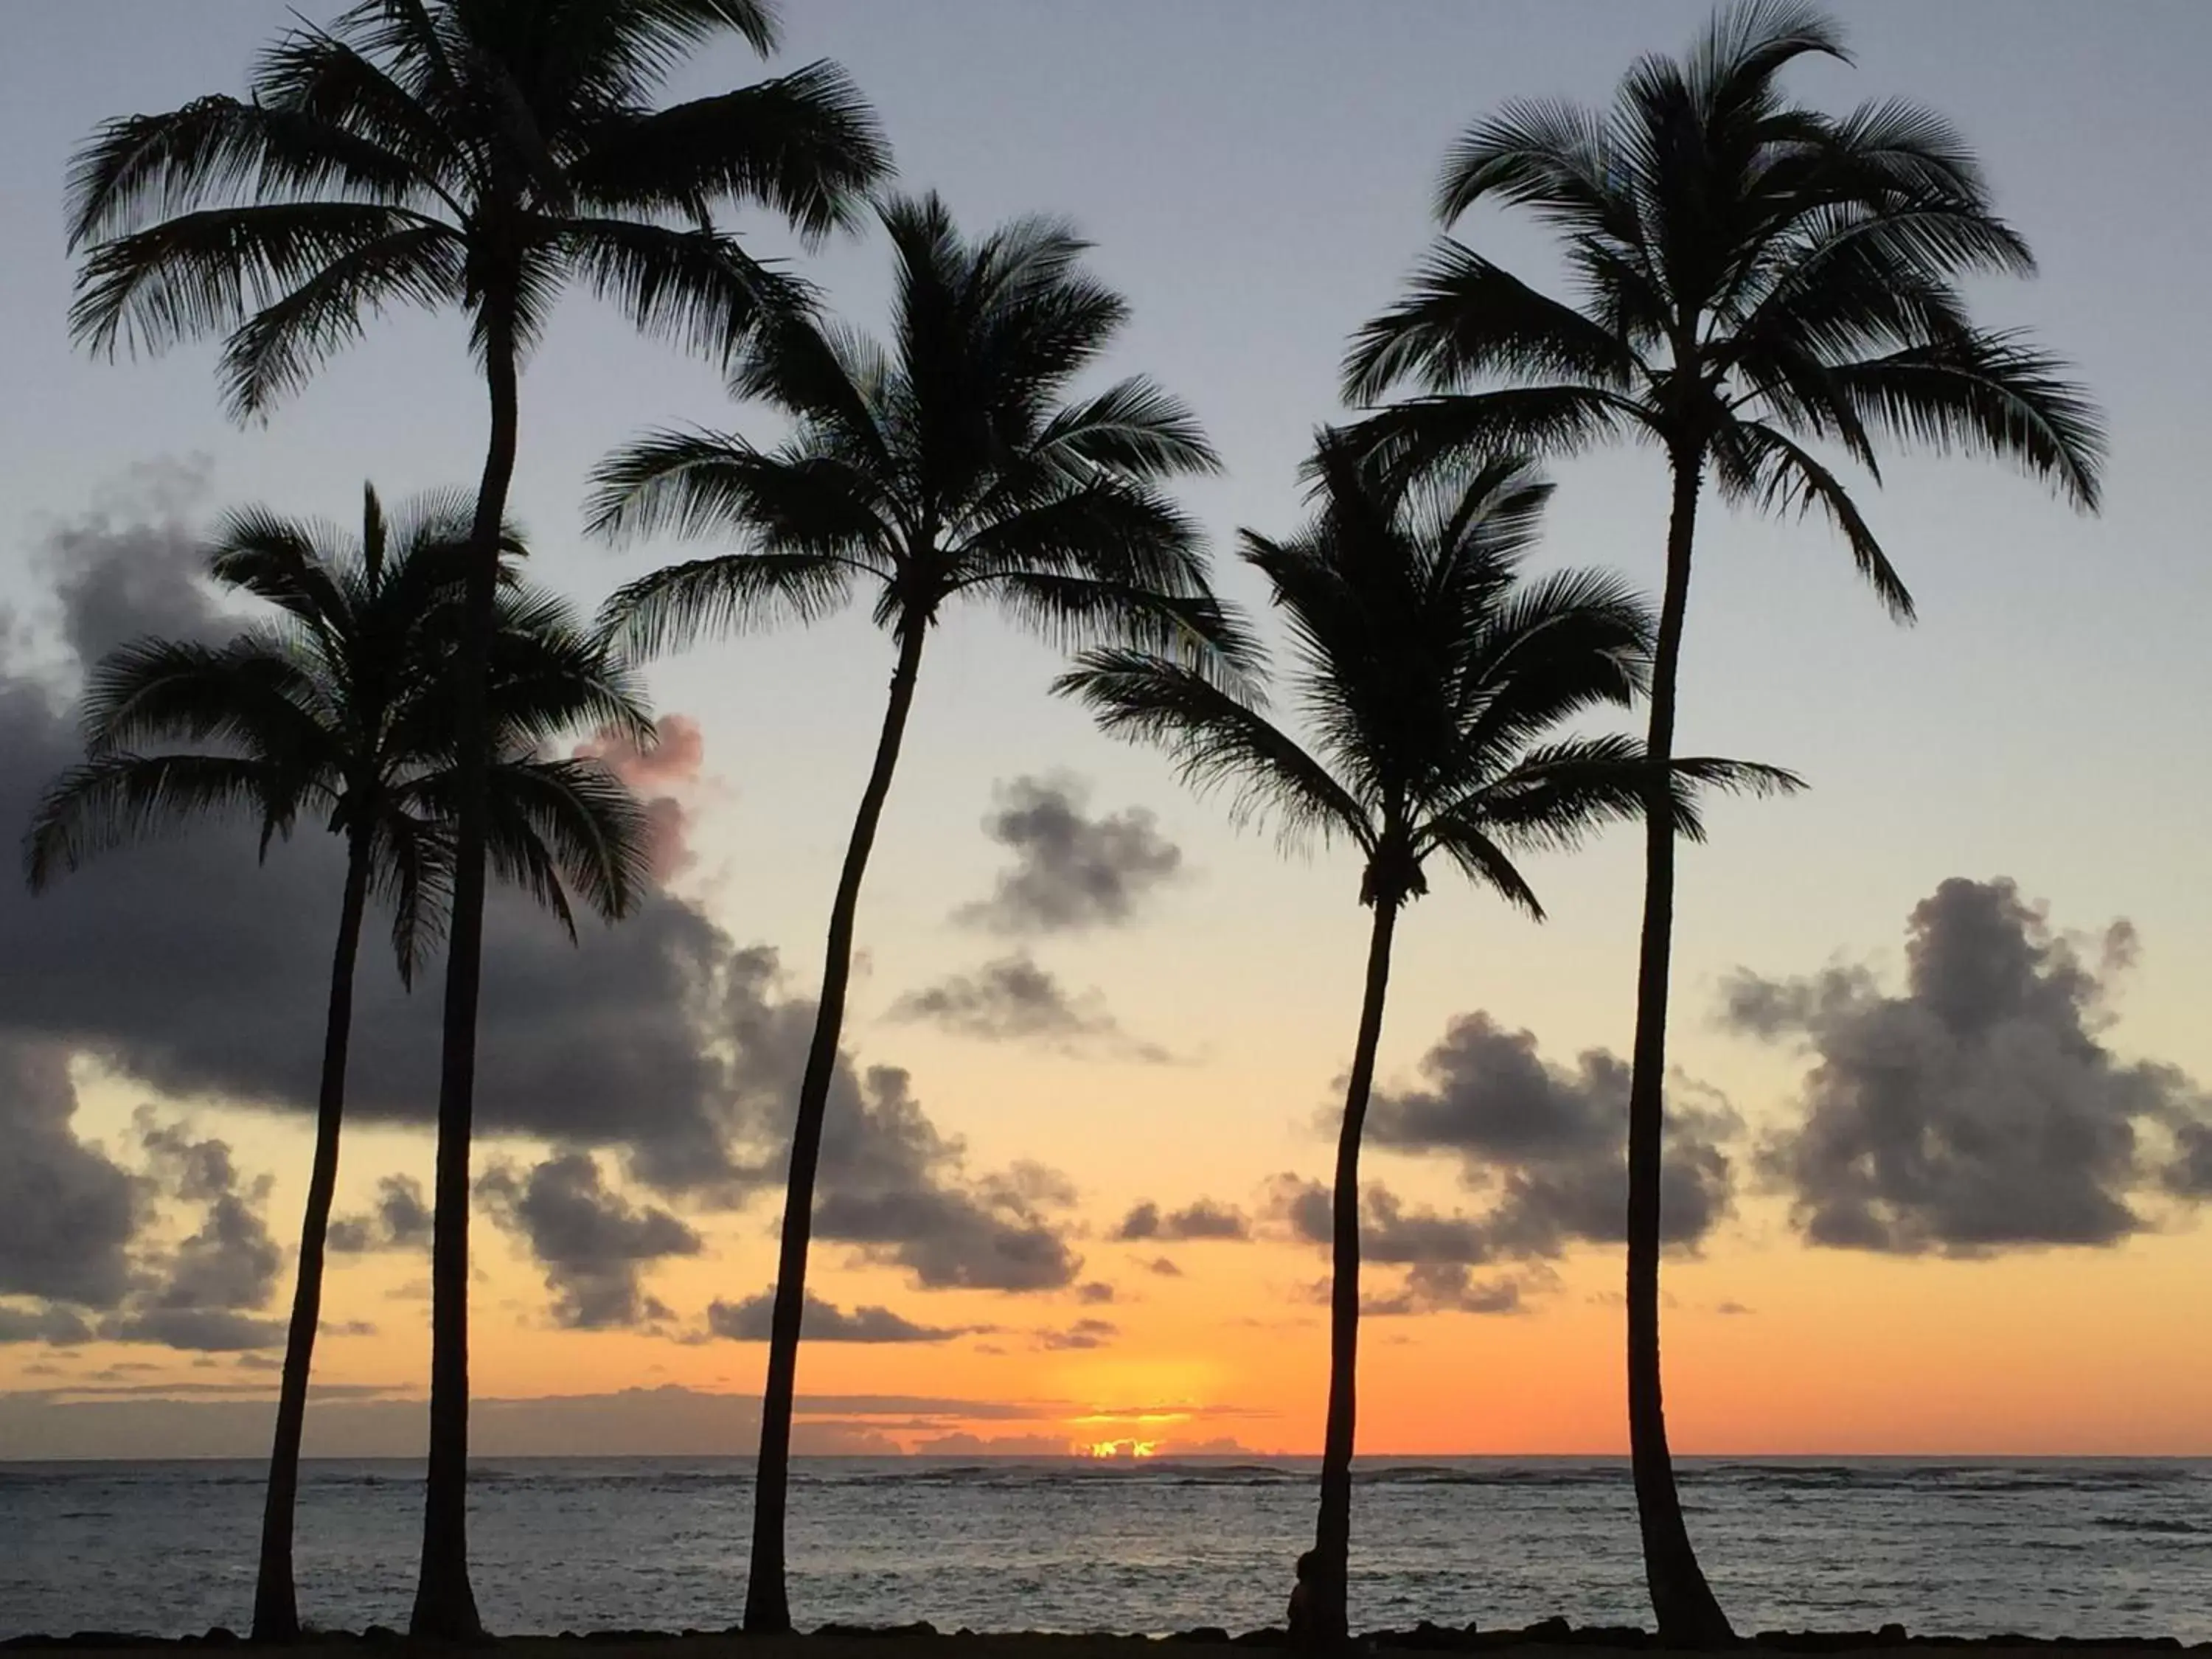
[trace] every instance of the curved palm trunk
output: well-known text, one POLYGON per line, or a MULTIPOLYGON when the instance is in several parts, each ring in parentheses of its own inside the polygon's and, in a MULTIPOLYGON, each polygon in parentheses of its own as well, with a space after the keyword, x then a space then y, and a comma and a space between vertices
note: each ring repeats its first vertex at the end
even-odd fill
MULTIPOLYGON (((1646 890, 1639 951, 1637 1008, 1629 1105, 1626 1302, 1628 1398, 1632 1469, 1647 1577, 1661 1640, 1670 1645, 1705 1646, 1732 1642, 1735 1633, 1701 1571, 1681 1512, 1663 1416, 1659 1332, 1659 1285, 1666 1042, 1676 838, 1663 785, 1659 786, 1646 812, 1646 890)), ((1678 671, 1702 470, 1701 456, 1675 454, 1667 568, 1650 695, 1647 754, 1656 763, 1672 759, 1678 671)))
POLYGON ((873 766, 856 815, 833 904, 817 1015, 798 1103, 787 1180, 756 1480, 755 1516, 744 1619, 747 1633, 781 1633, 791 1629, 786 1571, 785 1536, 789 1454, 814 1188, 827 1101, 840 1042, 860 891, 897 760, 915 686, 926 624, 918 621, 903 630, 873 766))
POLYGON ((293 1567, 294 1528, 301 1441, 313 1351, 318 1329, 326 1234, 337 1174, 356 964, 369 878, 369 850, 364 836, 349 836, 349 861, 332 966, 319 1087, 316 1134, 264 1504, 261 1545, 251 1635, 257 1643, 295 1641, 300 1634, 293 1567))
POLYGON ((468 1574, 465 1506, 468 1435, 468 1322, 471 1135, 484 895, 489 732, 485 682, 495 600, 500 535, 517 448, 520 410, 513 319, 491 306, 486 310, 486 360, 491 413, 490 435, 472 529, 463 640, 456 667, 456 855, 448 942, 434 1178, 431 1392, 423 1539, 417 1590, 409 1629, 415 1638, 474 1641, 484 1634, 468 1574))
POLYGON ((1320 1502, 1313 1565, 1306 1583, 1306 1626, 1299 1633, 1301 1645, 1313 1651, 1341 1648, 1348 1638, 1348 1571, 1352 1467, 1355 1437, 1357 1359, 1360 1293, 1359 1277, 1358 1163, 1382 1019, 1398 901, 1381 896, 1376 901, 1362 1010, 1340 1130, 1332 1202, 1333 1224, 1330 1371, 1320 1502))

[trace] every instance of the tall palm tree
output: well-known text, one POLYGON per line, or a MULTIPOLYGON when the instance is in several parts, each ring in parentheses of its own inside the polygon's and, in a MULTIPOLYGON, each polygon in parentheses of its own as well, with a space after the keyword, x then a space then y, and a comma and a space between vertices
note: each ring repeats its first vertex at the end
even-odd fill
POLYGON ((708 633, 826 616, 861 586, 896 648, 887 708, 833 901, 820 1002, 794 1123, 766 1386, 744 1624, 748 1631, 789 1630, 783 1528, 791 1424, 816 1167, 845 1006, 860 889, 901 749, 927 638, 947 603, 988 599, 1028 629, 1065 641, 1137 638, 1232 670, 1242 641, 1211 599, 1198 532, 1158 487, 1174 476, 1212 469, 1214 455, 1183 405, 1144 379, 1125 380, 1091 397, 1062 402, 1070 380, 1097 360, 1127 317, 1126 302, 1080 269, 1086 245, 1058 222, 1022 218, 969 242, 934 195, 881 209, 896 260, 895 344, 889 351, 840 325, 796 317, 763 325, 732 364, 732 395, 766 402, 791 417, 793 435, 773 449, 708 430, 654 433, 609 459, 598 471, 592 520, 602 532, 728 537, 742 550, 659 570, 617 592, 606 610, 608 626, 639 650, 670 647, 708 633))
MULTIPOLYGON (((1911 596, 1844 481, 1814 450, 1830 444, 1879 482, 1878 444, 2007 456, 2086 510, 2096 507, 2103 441, 2099 415, 2062 364, 2020 332, 1976 326, 1961 287, 1969 277, 2033 270, 2026 241, 1996 215, 1981 168, 1954 129, 1934 112, 1896 100, 1869 103, 1838 118, 1787 101, 1778 77, 1801 57, 1847 58, 1835 25, 1798 0, 1750 0, 1719 13, 1686 58, 1646 58, 1629 71, 1604 112, 1552 100, 1516 100, 1468 129, 1449 155, 1437 202, 1445 225, 1491 200, 1527 209, 1559 234, 1573 299, 1554 299, 1454 239, 1440 242, 1401 302, 1363 329, 1346 361, 1347 395, 1367 402, 1409 380, 1425 394, 1373 416, 1368 434, 1413 463, 1465 444, 1560 453, 1625 437, 1651 442, 1667 457, 1673 488, 1646 747, 1656 759, 1673 753, 1680 655, 1700 495, 1708 475, 1725 503, 1826 515, 1892 615, 1911 619, 1911 596)), ((1630 1109, 1627 1234, 1628 1395, 1635 1482, 1650 1589, 1662 1639, 1687 1645, 1725 1639, 1731 1631, 1698 1566, 1683 1522, 1664 1429, 1658 1337, 1661 1141, 1675 863, 1663 813, 1649 817, 1630 1109)))
MULTIPOLYGON (((1345 1640, 1359 1291, 1358 1163, 1399 912, 1428 890, 1427 866, 1437 857, 1538 921, 1544 910, 1513 859, 1528 849, 1570 849, 1598 824, 1646 811, 1650 769, 1633 738, 1560 735, 1562 725, 1589 709, 1626 707, 1646 687, 1652 624, 1648 607, 1613 576, 1578 570, 1529 580, 1518 571, 1550 490, 1520 459, 1497 459, 1413 485, 1338 434, 1324 434, 1313 466, 1321 501, 1315 519, 1287 541, 1243 532, 1242 557, 1266 579, 1293 641, 1292 700, 1311 736, 1304 744, 1249 702, 1178 665, 1138 650, 1092 650, 1055 687, 1088 703, 1109 733, 1161 744, 1195 787, 1230 787, 1237 818, 1273 817, 1285 841, 1348 841, 1363 860, 1358 899, 1373 911, 1363 1001, 1340 1133, 1334 1185, 1330 1372, 1321 1497, 1303 1642, 1328 1649, 1345 1640)), ((1660 774, 1665 818, 1677 833, 1699 833, 1687 792, 1698 782, 1760 790, 1796 787, 1789 774, 1734 763, 1686 758, 1660 774)))
POLYGON ((246 100, 207 96, 166 113, 110 121, 79 156, 70 178, 70 244, 87 250, 71 327, 95 350, 226 335, 222 368, 234 413, 260 416, 390 304, 461 310, 489 394, 489 437, 475 510, 464 649, 455 665, 459 731, 458 817, 440 1095, 430 1448, 422 1566, 410 1629, 420 1637, 471 1638, 482 1632, 467 1575, 465 1523, 468 1165, 486 843, 484 662, 491 632, 497 539, 517 453, 520 368, 565 286, 579 283, 622 307, 641 330, 721 356, 763 316, 804 303, 804 287, 755 261, 711 216, 720 204, 765 204, 811 240, 846 223, 889 161, 872 115, 841 70, 823 62, 751 87, 655 110, 649 102, 668 72, 696 49, 730 35, 765 54, 777 35, 771 0, 360 0, 327 28, 298 26, 264 52, 246 100))
MULTIPOLYGON (((313 1158, 266 1494, 252 1634, 261 1642, 299 1637, 292 1547, 300 1450, 338 1159, 358 944, 369 898, 388 903, 399 974, 408 984, 438 943, 453 886, 455 758, 451 665, 457 651, 472 506, 460 495, 423 497, 389 520, 370 488, 359 538, 341 545, 327 528, 252 509, 228 517, 215 538, 210 570, 221 585, 276 606, 278 616, 216 646, 149 638, 120 647, 90 672, 82 709, 88 760, 58 777, 41 801, 25 842, 26 874, 34 890, 103 851, 207 818, 246 817, 258 823, 263 850, 309 815, 345 842, 346 869, 332 961, 313 1158)), ((542 742, 570 726, 614 727, 644 741, 653 729, 625 668, 584 635, 562 601, 520 588, 510 567, 496 609, 489 692, 495 758, 489 773, 491 865, 549 908, 574 939, 571 893, 609 921, 623 915, 645 881, 647 827, 639 803, 599 762, 544 758, 542 742)))

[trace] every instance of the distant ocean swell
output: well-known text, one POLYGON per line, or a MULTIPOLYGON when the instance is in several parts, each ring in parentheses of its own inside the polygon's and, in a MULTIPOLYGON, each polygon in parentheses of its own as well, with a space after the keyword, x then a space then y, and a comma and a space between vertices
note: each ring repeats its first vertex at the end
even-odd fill
MULTIPOLYGON (((1703 1557, 1739 1628, 1866 1628, 1899 1620, 1917 1633, 2212 1638, 2212 1461, 1829 1461, 1694 1462, 1683 1486, 1703 1557)), ((1142 1464, 814 1460, 797 1470, 791 1536, 793 1606, 803 1624, 930 1621, 942 1628, 1147 1631, 1279 1622, 1291 1560, 1310 1534, 1313 1466, 1295 1462, 1142 1464)), ((1521 1625, 1558 1613, 1585 1625, 1648 1623, 1626 1467, 1613 1460, 1401 1460, 1363 1467, 1355 1498, 1354 1618, 1361 1626, 1521 1625)), ((740 1608, 751 1478, 744 1460, 500 1460, 476 1472, 471 1524, 477 1594, 492 1626, 507 1632, 728 1626, 740 1608)), ((0 1465, 0 1636, 98 1626, 167 1635, 246 1622, 261 1472, 245 1463, 0 1465)), ((418 1467, 403 1462, 309 1463, 298 1532, 302 1613, 324 1628, 404 1622, 422 1497, 418 1467)))

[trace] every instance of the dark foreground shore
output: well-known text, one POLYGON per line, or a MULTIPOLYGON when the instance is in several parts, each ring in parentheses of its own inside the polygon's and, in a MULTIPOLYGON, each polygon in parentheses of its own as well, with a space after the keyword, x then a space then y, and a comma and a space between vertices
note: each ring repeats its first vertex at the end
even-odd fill
MULTIPOLYGON (((1286 1650, 1285 1632, 1264 1629, 1232 1637, 1218 1628, 1202 1628, 1161 1637, 941 1632, 924 1624, 884 1630, 828 1626, 808 1635, 750 1638, 740 1632, 612 1631, 500 1638, 493 1644, 509 1659, 1162 1659, 1162 1648, 1286 1650)), ((2065 1638, 1914 1636, 1893 1625, 1875 1632, 1759 1632, 1733 1651, 1837 1654, 1893 1652, 1903 1649, 1969 1649, 1989 1659, 2064 1651, 2085 1656, 2160 1652, 2212 1652, 2212 1640, 2186 1647, 2177 1638, 2065 1638)), ((1370 1653, 1481 1652, 1506 1659, 1559 1659, 1559 1650, 1571 1648, 1592 1659, 1657 1648, 1650 1632, 1630 1627, 1573 1627, 1562 1619, 1528 1627, 1492 1630, 1423 1626, 1364 1634, 1359 1645, 1370 1653)), ((245 1645, 234 1632, 218 1629, 204 1636, 159 1638, 88 1631, 64 1636, 27 1635, 0 1641, 0 1650, 64 1650, 81 1656, 245 1645)), ((290 1648, 261 1650, 271 1659, 331 1659, 333 1650, 398 1650, 413 1646, 396 1632, 376 1627, 361 1634, 325 1633, 290 1648)))

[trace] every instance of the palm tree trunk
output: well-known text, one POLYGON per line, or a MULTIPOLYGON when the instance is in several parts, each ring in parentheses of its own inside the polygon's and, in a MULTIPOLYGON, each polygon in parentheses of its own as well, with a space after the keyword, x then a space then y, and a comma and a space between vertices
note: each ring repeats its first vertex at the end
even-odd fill
MULTIPOLYGON (((1733 1642, 1734 1632, 1701 1571, 1682 1515, 1664 1423, 1659 1334, 1659 1286, 1666 1043, 1676 839, 1664 780, 1656 786, 1645 816, 1647 879, 1639 952, 1637 1007, 1629 1107, 1626 1298, 1628 1399, 1632 1470, 1647 1578, 1661 1641, 1671 1646, 1707 1646, 1733 1642)), ((1673 461, 1673 491, 1666 578, 1654 661, 1647 747, 1654 763, 1672 759, 1678 672, 1703 466, 1703 454, 1677 450, 1673 461)))
POLYGON ((484 898, 489 731, 486 678, 495 611, 501 534, 518 444, 520 401, 513 318, 496 304, 485 307, 486 368, 491 412, 490 435, 473 523, 462 644, 456 665, 456 847, 446 979, 434 1185, 431 1395, 422 1551, 410 1634, 418 1638, 476 1642, 484 1633, 469 1578, 466 1534, 470 1174, 475 1059, 484 898))
POLYGON ((813 1196, 827 1100, 839 1048, 860 887, 897 760, 915 692, 926 623, 917 620, 902 629, 899 652, 872 769, 855 818, 833 904, 817 1015, 798 1103, 788 1174, 757 1470, 754 1525, 744 1619, 746 1633, 783 1633, 792 1629, 786 1576, 785 1528, 790 1445, 813 1196))
POLYGON ((332 966, 320 1079, 316 1133, 266 1492, 252 1630, 256 1643, 295 1642, 300 1633, 293 1566, 294 1528, 301 1443, 313 1352, 318 1329, 326 1234, 337 1179, 357 951, 368 884, 370 858, 367 836, 357 830, 349 837, 349 861, 332 966))
POLYGON ((1348 1569, 1352 1468, 1355 1442, 1357 1359, 1360 1293, 1359 1275, 1358 1163, 1383 1013, 1398 901, 1389 896, 1376 896, 1361 1016, 1340 1129, 1334 1186, 1330 1370, 1321 1494, 1313 1565, 1307 1580, 1307 1627, 1300 1633, 1303 1644, 1314 1651, 1341 1648, 1348 1638, 1348 1569))

